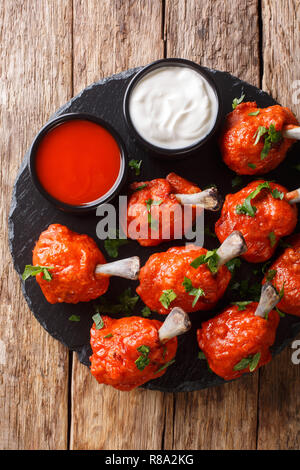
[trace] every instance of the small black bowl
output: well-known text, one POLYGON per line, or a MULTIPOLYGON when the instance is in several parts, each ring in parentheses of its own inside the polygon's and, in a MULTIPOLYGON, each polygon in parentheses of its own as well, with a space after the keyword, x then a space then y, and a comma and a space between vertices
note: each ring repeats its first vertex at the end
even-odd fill
POLYGON ((71 212, 79 214, 94 211, 100 205, 108 202, 118 195, 126 179, 127 171, 127 151, 123 140, 114 128, 104 120, 95 116, 84 113, 67 113, 60 116, 49 121, 39 132, 32 143, 29 153, 28 165, 31 177, 34 184, 37 189, 46 199, 57 207, 57 208, 66 212, 71 212), (54 128, 70 120, 86 120, 97 124, 106 129, 113 137, 119 146, 121 162, 119 175, 112 188, 105 194, 96 200, 82 205, 71 205, 56 199, 46 191, 44 187, 41 184, 36 173, 35 162, 38 148, 43 138, 54 128))
POLYGON ((142 68, 131 80, 125 92, 123 103, 123 112, 126 124, 130 133, 144 149, 146 149, 152 157, 153 156, 168 159, 177 159, 192 155, 214 135, 218 128, 221 120, 222 112, 222 103, 220 91, 212 77, 205 68, 194 62, 185 59, 177 58, 167 58, 155 61, 142 68), (191 68, 198 73, 210 84, 216 96, 218 103, 218 111, 215 123, 211 130, 203 139, 189 146, 180 148, 174 148, 170 149, 157 146, 150 143, 141 136, 134 126, 131 119, 129 109, 129 102, 131 93, 134 88, 141 79, 150 72, 162 67, 174 67, 174 66, 191 68))

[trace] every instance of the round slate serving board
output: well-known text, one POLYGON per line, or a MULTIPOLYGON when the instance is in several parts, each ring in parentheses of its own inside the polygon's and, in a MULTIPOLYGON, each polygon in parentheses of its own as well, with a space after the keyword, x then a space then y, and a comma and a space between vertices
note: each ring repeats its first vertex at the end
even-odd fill
MULTIPOLYGON (((121 135, 128 149, 129 158, 143 160, 140 177, 135 177, 134 171, 129 170, 127 185, 136 180, 142 181, 166 176, 171 170, 196 183, 203 188, 215 183, 224 197, 228 193, 236 191, 255 178, 251 177, 242 177, 240 185, 233 188, 232 181, 236 175, 223 164, 217 145, 217 137, 200 149, 196 155, 187 159, 171 161, 151 158, 136 143, 128 134, 122 114, 122 103, 124 92, 131 78, 140 68, 136 68, 107 78, 88 87, 57 111, 53 117, 70 112, 84 112, 98 116, 112 124, 121 135)), ((33 186, 27 167, 27 153, 15 183, 9 219, 9 239, 11 252, 16 270, 21 276, 25 265, 32 263, 32 250, 41 232, 52 223, 60 223, 77 232, 88 234, 96 240, 100 249, 105 253, 103 242, 96 238, 96 226, 99 220, 94 213, 83 216, 77 216, 57 210, 40 195, 33 186)), ((214 315, 233 300, 241 300, 237 283, 243 279, 248 281, 250 286, 261 281, 263 275, 261 270, 262 266, 243 262, 224 298, 220 302, 216 311, 191 313, 193 327, 186 335, 179 337, 179 344, 175 364, 168 369, 164 376, 145 384, 144 388, 166 391, 190 391, 221 384, 223 380, 208 370, 206 362, 197 358, 198 350, 196 339, 196 329, 200 327, 202 321, 214 315)), ((70 349, 76 351, 82 363, 89 367, 89 357, 91 353, 89 342, 89 334, 95 302, 72 304, 48 304, 34 278, 22 285, 25 298, 34 315, 48 333, 60 341, 70 349), (80 315, 80 322, 72 322, 67 319, 73 314, 80 315)), ((220 88, 223 99, 223 117, 230 111, 233 99, 245 94, 245 101, 256 101, 259 107, 265 107, 276 103, 269 95, 227 73, 213 70, 207 69, 220 88)), ((291 190, 299 187, 299 173, 292 167, 298 163, 299 144, 295 144, 285 161, 274 171, 264 177, 269 180, 276 180, 291 190)), ((279 352, 300 332, 300 318, 287 315, 280 322, 275 343, 273 347, 273 355, 279 352)), ((131 241, 119 249, 119 258, 140 255, 142 266, 152 253, 166 250, 171 246, 181 245, 185 242, 178 240, 152 248, 141 247, 137 242, 131 241)), ((133 293, 138 283, 115 278, 111 278, 109 290, 105 297, 115 303, 122 292, 131 285, 133 293)), ((215 221, 219 216, 219 212, 205 214, 205 224, 213 231, 215 221)), ((205 235, 205 247, 211 249, 219 246, 217 238, 205 235)), ((135 314, 140 315, 143 304, 139 299, 135 309, 135 314)), ((252 300, 251 288, 246 290, 244 285, 244 290, 250 294, 243 300, 252 300)), ((154 313, 151 318, 166 318, 154 313)), ((126 185, 123 190, 124 195, 127 190, 126 185)))

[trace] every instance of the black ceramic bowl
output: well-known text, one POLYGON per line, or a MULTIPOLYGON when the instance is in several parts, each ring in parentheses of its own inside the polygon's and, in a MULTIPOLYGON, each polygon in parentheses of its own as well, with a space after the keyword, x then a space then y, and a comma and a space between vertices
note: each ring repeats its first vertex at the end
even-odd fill
POLYGON ((108 202, 118 195, 126 179, 127 169, 127 153, 126 148, 121 137, 112 126, 102 119, 95 116, 84 113, 67 113, 69 114, 64 114, 48 122, 39 132, 32 143, 29 154, 28 167, 34 184, 37 189, 45 198, 59 209, 67 212, 80 213, 84 213, 96 210, 98 206, 108 202), (97 124, 108 131, 118 144, 120 151, 120 155, 121 161, 119 174, 114 184, 110 190, 96 200, 82 205, 71 205, 56 199, 46 191, 39 181, 36 171, 35 162, 38 148, 43 138, 54 128, 70 120, 86 120, 97 124))
POLYGON ((192 155, 212 137, 218 129, 221 119, 222 111, 221 94, 214 80, 205 68, 194 62, 179 58, 168 58, 164 59, 158 60, 144 67, 133 77, 128 86, 125 93, 123 103, 123 113, 129 132, 139 143, 143 147, 152 155, 158 157, 174 159, 175 158, 181 158, 192 155), (211 130, 205 137, 191 145, 186 147, 176 148, 171 149, 157 146, 144 139, 136 129, 132 122, 129 109, 129 104, 131 92, 140 80, 150 72, 162 67, 175 67, 187 67, 192 69, 198 73, 209 83, 215 94, 218 104, 218 110, 216 119, 213 127, 211 130))

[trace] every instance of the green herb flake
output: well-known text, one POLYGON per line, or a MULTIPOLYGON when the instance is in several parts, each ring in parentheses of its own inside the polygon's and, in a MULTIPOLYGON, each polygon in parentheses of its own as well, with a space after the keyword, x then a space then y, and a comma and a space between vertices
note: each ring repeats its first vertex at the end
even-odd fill
POLYGON ((271 190, 271 195, 272 193, 273 198, 282 200, 284 197, 284 193, 279 191, 277 188, 273 188, 275 189, 271 190))
POLYGON ((266 280, 268 281, 272 281, 275 276, 277 272, 276 270, 269 270, 266 275, 266 280))
POLYGON ((113 304, 110 302, 103 296, 99 299, 99 304, 97 304, 95 308, 97 313, 108 314, 112 314, 121 313, 127 316, 131 316, 133 312, 139 297, 138 295, 132 295, 131 289, 130 287, 123 291, 123 292, 120 296, 117 304, 113 304))
POLYGON ((167 289, 169 290, 163 290, 163 292, 159 299, 164 308, 168 309, 171 303, 177 296, 175 292, 171 289, 167 289))
POLYGON ((103 337, 106 339, 106 338, 110 338, 113 337, 113 334, 109 333, 111 334, 109 334, 103 337))
POLYGON ((263 160, 268 154, 272 146, 272 144, 275 144, 279 142, 282 138, 282 134, 280 131, 276 131, 274 124, 271 124, 268 130, 265 126, 259 126, 255 134, 254 133, 255 140, 254 145, 257 145, 260 139, 260 138, 264 136, 264 144, 263 148, 261 152, 261 159, 263 160))
POLYGON ((233 369, 236 371, 240 371, 245 369, 249 367, 249 371, 252 372, 257 368, 261 355, 261 353, 259 352, 254 355, 255 356, 251 355, 246 358, 243 358, 239 363, 235 365, 233 369))
POLYGON ((118 251, 120 247, 127 244, 129 240, 119 238, 119 232, 117 229, 114 234, 111 233, 110 237, 104 241, 104 247, 109 256, 113 258, 117 258, 119 253, 118 251))
POLYGON ((208 253, 201 255, 193 260, 190 264, 193 268, 197 269, 200 265, 205 264, 207 264, 208 267, 212 273, 213 274, 217 273, 218 269, 219 256, 217 253, 217 249, 209 251, 206 252, 208 253))
POLYGON ((248 116, 256 116, 260 113, 260 109, 257 109, 259 110, 249 113, 248 112, 248 116))
POLYGON ((255 169, 256 167, 256 165, 252 163, 248 163, 247 166, 252 169, 255 169))
POLYGON ((172 360, 171 360, 161 366, 155 373, 158 373, 162 371, 174 363, 175 363, 175 359, 174 359, 172 360))
POLYGON ((202 288, 198 287, 198 288, 193 287, 192 282, 190 279, 185 276, 184 279, 183 283, 182 283, 184 287, 186 292, 190 294, 189 295, 196 297, 195 298, 192 304, 192 307, 194 307, 201 296, 204 296, 205 294, 202 288))
POLYGON ((214 238, 217 238, 216 234, 210 230, 212 229, 209 228, 209 226, 205 226, 204 231, 204 235, 207 236, 214 238))
POLYGON ((242 179, 240 176, 237 176, 233 178, 231 182, 233 188, 241 185, 243 180, 242 179))
POLYGON ((230 304, 238 306, 238 311, 242 311, 246 310, 246 308, 250 303, 251 305, 252 301, 241 301, 237 302, 233 302, 230 304))
POLYGON ((164 201, 160 200, 157 200, 149 199, 146 201, 146 205, 148 214, 148 224, 155 230, 159 229, 158 228, 158 224, 157 221, 152 219, 151 212, 151 207, 154 206, 159 206, 164 201))
POLYGON ((80 322, 80 316, 78 315, 71 315, 68 319, 69 321, 76 322, 80 322))
POLYGON ((149 366, 150 360, 149 356, 148 358, 150 352, 150 348, 148 346, 142 345, 136 349, 141 354, 135 362, 137 368, 141 371, 143 371, 148 364, 149 366))
POLYGON ((135 175, 138 176, 140 175, 141 166, 142 164, 142 160, 138 160, 132 159, 129 162, 129 167, 134 170, 135 170, 135 175))
POLYGON ((259 126, 253 137, 255 138, 254 146, 255 145, 257 145, 261 137, 265 135, 268 131, 266 127, 262 126, 259 126))
POLYGON ((104 327, 104 323, 102 318, 100 314, 101 313, 96 313, 96 314, 92 316, 92 318, 95 324, 95 328, 98 329, 102 329, 104 327))
POLYGON ((149 307, 147 306, 145 306, 142 310, 141 312, 143 317, 147 318, 148 317, 151 315, 151 311, 149 307))
POLYGON ((206 360, 206 357, 204 352, 203 351, 199 351, 198 354, 198 359, 202 360, 206 360))
POLYGON ((241 260, 238 258, 234 258, 232 259, 226 263, 226 265, 229 271, 232 273, 238 268, 241 266, 241 260))
POLYGON ((237 105, 239 105, 244 100, 245 96, 245 94, 243 94, 239 97, 241 98, 234 98, 232 104, 232 109, 236 109, 237 105))
POLYGON ((35 276, 40 273, 43 273, 43 279, 50 281, 52 280, 52 274, 48 271, 55 268, 51 266, 46 267, 44 266, 34 265, 36 266, 30 265, 26 265, 24 271, 22 275, 22 279, 25 281, 26 280, 31 276, 35 276))
POLYGON ((147 188, 147 184, 143 184, 139 186, 134 189, 134 192, 140 191, 141 190, 147 188))
POLYGON ((281 318, 284 318, 285 317, 285 313, 284 313, 276 307, 275 308, 275 309, 281 318))
POLYGON ((254 217, 257 210, 257 208, 251 204, 251 200, 255 198, 260 192, 260 191, 264 189, 269 189, 270 191, 270 182, 266 181, 266 182, 259 184, 256 189, 247 196, 243 204, 241 205, 237 205, 236 208, 236 212, 239 214, 250 215, 248 216, 254 217))
POLYGON ((259 352, 255 354, 251 360, 250 365, 249 363, 249 368, 250 372, 253 372, 257 367, 259 363, 261 357, 261 353, 259 352))
POLYGON ((270 244, 272 248, 275 246, 277 241, 275 233, 273 231, 269 233, 268 237, 270 241, 270 244))

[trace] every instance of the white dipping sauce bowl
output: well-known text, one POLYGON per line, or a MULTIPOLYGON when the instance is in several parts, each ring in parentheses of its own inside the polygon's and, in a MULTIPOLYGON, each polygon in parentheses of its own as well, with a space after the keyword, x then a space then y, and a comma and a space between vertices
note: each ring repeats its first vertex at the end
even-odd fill
POLYGON ((124 98, 124 116, 130 131, 146 149, 159 156, 168 157, 182 157, 193 153, 205 143, 215 132, 219 124, 221 114, 220 95, 215 83, 207 70, 195 63, 184 59, 163 59, 152 63, 139 71, 133 78, 127 88, 124 98))

